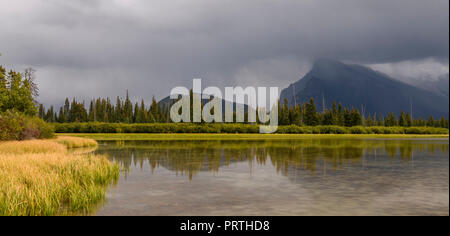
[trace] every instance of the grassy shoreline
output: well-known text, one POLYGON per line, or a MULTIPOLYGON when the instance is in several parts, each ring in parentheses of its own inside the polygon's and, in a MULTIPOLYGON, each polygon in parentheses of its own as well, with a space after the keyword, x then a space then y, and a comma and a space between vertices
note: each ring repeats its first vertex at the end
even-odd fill
POLYGON ((93 133, 74 133, 70 134, 67 133, 63 134, 57 134, 57 136, 64 136, 88 138, 96 140, 108 141, 109 140, 247 140, 270 139, 301 139, 324 138, 372 138, 395 139, 417 139, 424 138, 431 139, 429 138, 438 139, 448 139, 450 135, 424 135, 402 134, 201 134, 203 133, 195 134, 141 134, 137 133, 129 134, 93 133))
POLYGON ((105 156, 86 153, 80 154, 68 152, 70 147, 91 147, 97 145, 96 141, 83 138, 71 137, 58 137, 57 139, 49 140, 13 141, 0 142, 0 216, 36 216, 67 215, 87 215, 95 208, 97 204, 105 199, 107 188, 118 179, 120 170, 118 164, 110 162, 105 156))

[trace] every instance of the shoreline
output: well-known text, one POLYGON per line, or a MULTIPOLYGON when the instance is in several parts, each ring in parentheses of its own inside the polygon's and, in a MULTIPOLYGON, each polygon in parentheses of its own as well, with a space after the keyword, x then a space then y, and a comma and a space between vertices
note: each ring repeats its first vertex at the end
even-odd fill
POLYGON ((150 133, 146 134, 140 133, 67 133, 60 133, 56 136, 66 136, 88 138, 105 141, 124 140, 201 140, 281 140, 304 139, 325 138, 342 139, 340 138, 369 139, 413 139, 417 140, 422 139, 438 139, 442 140, 449 139, 449 135, 432 135, 426 134, 422 135, 412 134, 224 134, 192 133, 150 133))

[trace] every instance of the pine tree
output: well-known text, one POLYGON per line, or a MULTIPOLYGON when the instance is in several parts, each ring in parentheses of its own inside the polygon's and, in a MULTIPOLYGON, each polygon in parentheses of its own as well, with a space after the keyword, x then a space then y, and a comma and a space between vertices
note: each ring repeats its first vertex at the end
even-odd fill
POLYGON ((358 109, 354 108, 352 108, 351 113, 351 126, 358 126, 362 125, 362 118, 360 113, 358 109))
MULTIPOLYGON (((158 102, 157 104, 155 97, 152 98, 152 103, 149 110, 150 121, 154 123, 159 122, 159 117, 160 119, 159 112, 160 114, 159 107, 158 102)), ((192 106, 192 101, 191 104, 191 109, 193 109, 192 106)), ((192 112, 191 111, 191 116, 192 116, 192 112)), ((191 98, 192 100, 192 95, 191 98)), ((191 118, 192 121, 192 117, 191 118)))
POLYGON ((140 108, 137 102, 136 102, 134 106, 134 111, 132 115, 132 122, 134 123, 141 123, 140 121, 138 122, 138 118, 137 115, 138 115, 140 111, 139 110, 140 108))
POLYGON ((305 103, 304 117, 305 115, 304 120, 305 124, 309 126, 315 126, 319 125, 320 120, 319 120, 320 118, 318 114, 314 103, 314 99, 312 98, 311 98, 309 103, 305 103))
POLYGON ((424 120, 420 117, 418 119, 414 120, 414 126, 419 126, 421 127, 426 126, 426 121, 424 120))
POLYGON ((126 123, 130 123, 132 122, 132 118, 133 108, 132 104, 129 98, 128 89, 126 92, 126 97, 123 109, 123 118, 122 120, 126 123))
POLYGON ((136 122, 139 123, 146 123, 148 122, 147 118, 147 114, 145 104, 143 99, 142 99, 140 107, 137 115, 136 116, 136 122))
POLYGON ((384 120, 383 116, 379 116, 379 117, 377 121, 377 126, 385 126, 384 120))
POLYGON ((39 118, 44 119, 45 113, 45 109, 43 104, 41 104, 39 105, 38 116, 39 118))
MULTIPOLYGON (((289 115, 289 111, 288 102, 286 98, 285 97, 283 104, 283 105, 280 110, 279 119, 279 124, 282 125, 288 125, 290 124, 289 115)), ((247 117, 246 115, 245 117, 247 117)))
POLYGON ((365 122, 365 126, 370 127, 374 125, 374 123, 370 114, 369 114, 366 119, 365 122))
POLYGON ((352 117, 350 112, 347 107, 345 109, 344 107, 343 118, 344 122, 344 126, 349 127, 353 126, 352 125, 352 117))
POLYGON ((411 127, 413 125, 413 121, 410 113, 407 113, 406 116, 406 125, 407 127, 411 127))
POLYGON ((331 111, 329 111, 325 109, 324 113, 322 115, 321 124, 324 125, 333 125, 333 112, 331 111))
POLYGON ((74 98, 71 104, 69 114, 69 122, 86 122, 87 120, 87 112, 83 103, 78 103, 74 98))
POLYGON ((94 108, 95 110, 94 105, 94 104, 93 100, 91 100, 89 108, 88 116, 88 120, 91 121, 96 121, 95 113, 94 108))
POLYGON ((107 97, 106 104, 106 109, 105 122, 113 122, 114 112, 114 108, 112 104, 111 105, 111 100, 108 98, 107 97))
POLYGON ((435 121, 434 123, 434 117, 431 115, 430 115, 426 124, 426 125, 430 127, 434 127, 435 123, 434 125, 435 121))
POLYGON ((339 125, 339 121, 340 117, 339 117, 340 115, 335 101, 333 101, 332 106, 332 111, 331 109, 332 117, 332 125, 339 125))
POLYGON ((384 125, 390 127, 392 126, 396 126, 397 124, 397 123, 394 113, 390 112, 392 113, 389 113, 387 117, 386 116, 384 123, 386 124, 384 125))
POLYGON ((443 128, 445 128, 449 129, 449 119, 447 119, 449 118, 445 119, 445 122, 443 128))
POLYGON ((406 114, 402 111, 399 117, 399 120, 398 125, 403 127, 407 126, 407 121, 406 114))
POLYGON ((341 102, 340 104, 339 102, 338 109, 338 114, 337 112, 338 121, 337 125, 341 126, 345 126, 345 121, 344 112, 342 106, 341 102))
POLYGON ((64 110, 63 110, 64 112, 64 120, 70 122, 70 103, 68 98, 65 99, 64 110))
POLYGON ((48 109, 47 113, 44 118, 45 121, 48 122, 54 122, 54 117, 55 117, 53 105, 52 107, 51 105, 50 109, 48 109))
POLYGON ((299 126, 302 126, 303 125, 302 116, 302 109, 301 105, 297 105, 293 110, 294 115, 293 117, 292 124, 299 126))
POLYGON ((115 112, 115 122, 118 123, 122 122, 122 102, 119 96, 117 96, 115 112))
POLYGON ((58 118, 58 122, 60 123, 64 123, 66 122, 66 118, 64 114, 64 111, 63 107, 60 107, 58 118))

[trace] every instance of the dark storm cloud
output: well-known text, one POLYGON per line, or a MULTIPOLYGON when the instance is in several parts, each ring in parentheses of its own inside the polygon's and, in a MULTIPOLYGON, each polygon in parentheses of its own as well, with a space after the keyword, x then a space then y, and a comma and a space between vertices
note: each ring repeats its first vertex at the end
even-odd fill
POLYGON ((181 85, 188 86, 194 77, 203 78, 206 84, 221 86, 250 85, 283 87, 301 77, 308 69, 315 58, 325 57, 366 64, 393 64, 404 61, 424 61, 442 65, 448 70, 449 32, 449 2, 445 0, 424 1, 420 0, 372 0, 368 1, 352 0, 305 0, 301 1, 287 0, 272 1, 268 0, 212 1, 208 0, 172 1, 163 0, 143 1, 138 0, 118 1, 97 0, 59 1, 41 1, 1 0, 0 13, 0 50, 3 54, 0 63, 17 68, 32 66, 37 68, 43 102, 57 104, 66 96, 92 97, 97 96, 115 96, 128 88, 134 95, 148 99, 154 94, 159 98, 166 95, 172 87, 181 85))

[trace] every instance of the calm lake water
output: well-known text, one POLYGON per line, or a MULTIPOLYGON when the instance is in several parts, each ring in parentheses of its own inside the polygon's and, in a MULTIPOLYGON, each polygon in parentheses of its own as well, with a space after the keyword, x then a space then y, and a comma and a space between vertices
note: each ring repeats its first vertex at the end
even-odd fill
POLYGON ((108 155, 110 159, 119 162, 124 170, 118 184, 109 191, 107 203, 96 212, 99 215, 356 215, 449 215, 449 139, 398 140, 370 139, 321 139, 236 141, 103 141, 96 152, 108 155))

